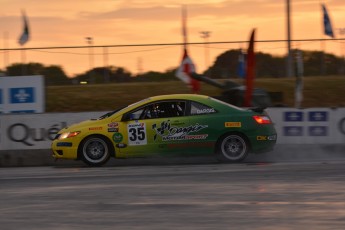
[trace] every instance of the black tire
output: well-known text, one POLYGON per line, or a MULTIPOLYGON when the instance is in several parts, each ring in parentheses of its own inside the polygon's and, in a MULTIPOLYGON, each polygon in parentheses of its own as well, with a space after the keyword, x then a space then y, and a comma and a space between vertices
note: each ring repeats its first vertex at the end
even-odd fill
POLYGON ((90 166, 100 166, 104 164, 108 161, 111 154, 111 150, 110 146, 105 138, 98 136, 90 136, 83 140, 79 148, 81 158, 84 162, 90 166))
POLYGON ((249 146, 248 142, 245 137, 239 134, 229 134, 221 138, 217 145, 217 150, 216 154, 218 159, 223 162, 227 162, 231 163, 240 162, 246 158, 248 154, 249 150, 249 146))

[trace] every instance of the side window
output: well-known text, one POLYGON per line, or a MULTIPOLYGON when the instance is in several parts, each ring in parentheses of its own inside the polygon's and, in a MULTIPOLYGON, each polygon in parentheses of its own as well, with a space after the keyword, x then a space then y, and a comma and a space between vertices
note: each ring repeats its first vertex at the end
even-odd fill
POLYGON ((185 114, 186 102, 182 101, 165 101, 163 102, 159 102, 150 104, 138 110, 134 111, 127 115, 130 120, 150 119, 157 118, 163 118, 180 116, 184 116, 185 114))
POLYGON ((172 117, 183 116, 185 115, 185 111, 186 103, 182 101, 164 101, 166 102, 161 102, 153 104, 151 105, 153 106, 152 110, 155 114, 156 115, 155 118, 163 118, 172 117))
POLYGON ((213 108, 203 104, 196 102, 192 101, 191 104, 191 110, 190 114, 193 115, 209 114, 216 113, 216 110, 213 108))

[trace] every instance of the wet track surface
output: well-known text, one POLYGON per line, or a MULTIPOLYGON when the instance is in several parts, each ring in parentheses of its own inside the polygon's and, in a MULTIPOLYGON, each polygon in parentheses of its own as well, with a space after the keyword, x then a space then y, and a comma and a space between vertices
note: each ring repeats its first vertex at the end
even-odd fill
POLYGON ((345 159, 334 160, 319 160, 311 162, 248 162, 240 164, 221 164, 213 162, 178 163, 168 164, 149 163, 140 165, 132 164, 94 168, 76 166, 5 168, 0 168, 0 229, 173 229, 345 229, 345 159))

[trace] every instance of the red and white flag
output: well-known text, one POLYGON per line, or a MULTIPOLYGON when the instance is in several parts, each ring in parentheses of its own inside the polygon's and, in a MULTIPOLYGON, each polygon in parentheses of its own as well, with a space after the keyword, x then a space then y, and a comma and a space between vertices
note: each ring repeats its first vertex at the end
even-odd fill
POLYGON ((182 31, 184 46, 184 51, 182 60, 180 65, 176 72, 176 77, 183 81, 184 82, 189 85, 192 90, 193 93, 199 93, 200 89, 200 82, 197 80, 191 77, 191 73, 197 72, 194 64, 192 60, 189 56, 187 50, 187 28, 186 24, 187 14, 186 8, 184 5, 182 8, 182 31))
POLYGON ((176 77, 187 84, 191 87, 193 93, 199 93, 200 89, 200 82, 197 80, 191 77, 191 73, 196 72, 195 66, 191 58, 188 56, 187 49, 184 49, 184 52, 181 64, 180 65, 176 72, 176 77))

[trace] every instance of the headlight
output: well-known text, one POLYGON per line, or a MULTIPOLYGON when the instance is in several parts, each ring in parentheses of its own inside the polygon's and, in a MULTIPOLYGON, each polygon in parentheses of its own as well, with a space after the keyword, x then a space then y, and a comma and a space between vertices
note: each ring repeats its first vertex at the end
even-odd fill
POLYGON ((81 131, 77 131, 75 132, 69 132, 63 133, 57 138, 60 140, 73 137, 77 136, 80 132, 81 131))

